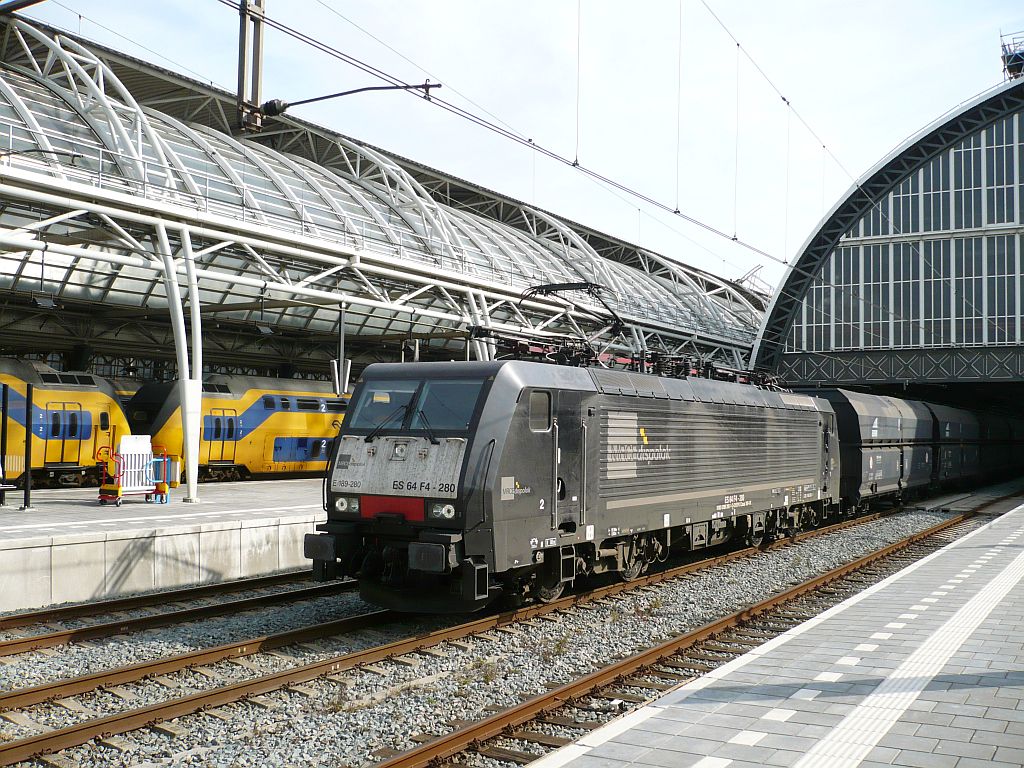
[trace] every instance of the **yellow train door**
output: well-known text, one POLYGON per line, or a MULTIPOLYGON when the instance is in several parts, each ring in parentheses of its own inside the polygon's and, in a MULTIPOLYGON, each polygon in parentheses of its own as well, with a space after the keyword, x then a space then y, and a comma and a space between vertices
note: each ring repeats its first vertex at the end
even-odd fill
POLYGON ((46 407, 44 435, 45 441, 44 458, 45 464, 66 464, 81 465, 82 441, 91 435, 84 434, 89 428, 84 419, 81 405, 74 402, 50 402, 46 407))
POLYGON ((208 463, 223 462, 234 462, 238 419, 236 411, 232 409, 211 409, 211 427, 207 436, 208 456, 208 463))

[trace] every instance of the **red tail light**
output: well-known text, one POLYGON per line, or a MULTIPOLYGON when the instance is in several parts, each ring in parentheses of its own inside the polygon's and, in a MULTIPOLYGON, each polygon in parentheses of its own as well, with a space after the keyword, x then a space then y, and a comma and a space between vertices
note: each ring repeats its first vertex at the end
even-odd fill
POLYGON ((360 503, 360 514, 362 518, 373 518, 380 514, 398 514, 408 521, 423 521, 425 517, 425 506, 423 498, 381 496, 362 496, 360 503))

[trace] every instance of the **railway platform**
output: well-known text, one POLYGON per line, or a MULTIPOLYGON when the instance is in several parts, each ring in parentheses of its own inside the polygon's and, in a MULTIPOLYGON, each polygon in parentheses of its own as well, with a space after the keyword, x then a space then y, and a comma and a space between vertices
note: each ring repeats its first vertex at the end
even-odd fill
POLYGON ((148 504, 140 500, 126 500, 123 506, 98 505, 96 488, 35 490, 32 494, 32 509, 20 510, 21 492, 7 492, 8 506, 0 507, 0 613, 70 602, 111 598, 152 590, 246 578, 307 567, 302 548, 303 536, 326 518, 321 506, 321 479, 297 479, 206 484, 200 486, 202 504, 148 504))
POLYGON ((1007 511, 976 531, 761 646, 532 764, 536 768, 616 768, 635 765, 674 768, 753 768, 757 766, 791 766, 797 768, 879 768, 887 766, 942 768, 1007 768, 1024 765, 1024 506, 1018 498, 993 509, 1007 511))

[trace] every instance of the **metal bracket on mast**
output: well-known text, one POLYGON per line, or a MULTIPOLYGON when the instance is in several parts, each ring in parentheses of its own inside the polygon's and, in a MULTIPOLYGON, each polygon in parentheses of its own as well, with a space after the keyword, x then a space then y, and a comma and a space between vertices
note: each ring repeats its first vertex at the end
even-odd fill
POLYGON ((237 101, 239 120, 239 128, 244 132, 260 132, 263 127, 263 114, 260 109, 264 34, 264 19, 266 8, 266 0, 239 0, 240 27, 239 32, 238 80, 237 101))

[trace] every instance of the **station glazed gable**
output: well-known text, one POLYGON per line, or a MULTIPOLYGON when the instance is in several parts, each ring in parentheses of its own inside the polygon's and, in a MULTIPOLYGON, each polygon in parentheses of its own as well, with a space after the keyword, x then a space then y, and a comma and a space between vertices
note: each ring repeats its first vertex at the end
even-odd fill
POLYGON ((1024 209, 1024 80, 1017 78, 1001 85, 920 132, 858 181, 806 243, 772 302, 754 352, 755 368, 772 371, 788 384, 829 382, 870 383, 1024 380, 1024 356, 1021 352, 1022 264, 1021 231, 1024 209))

